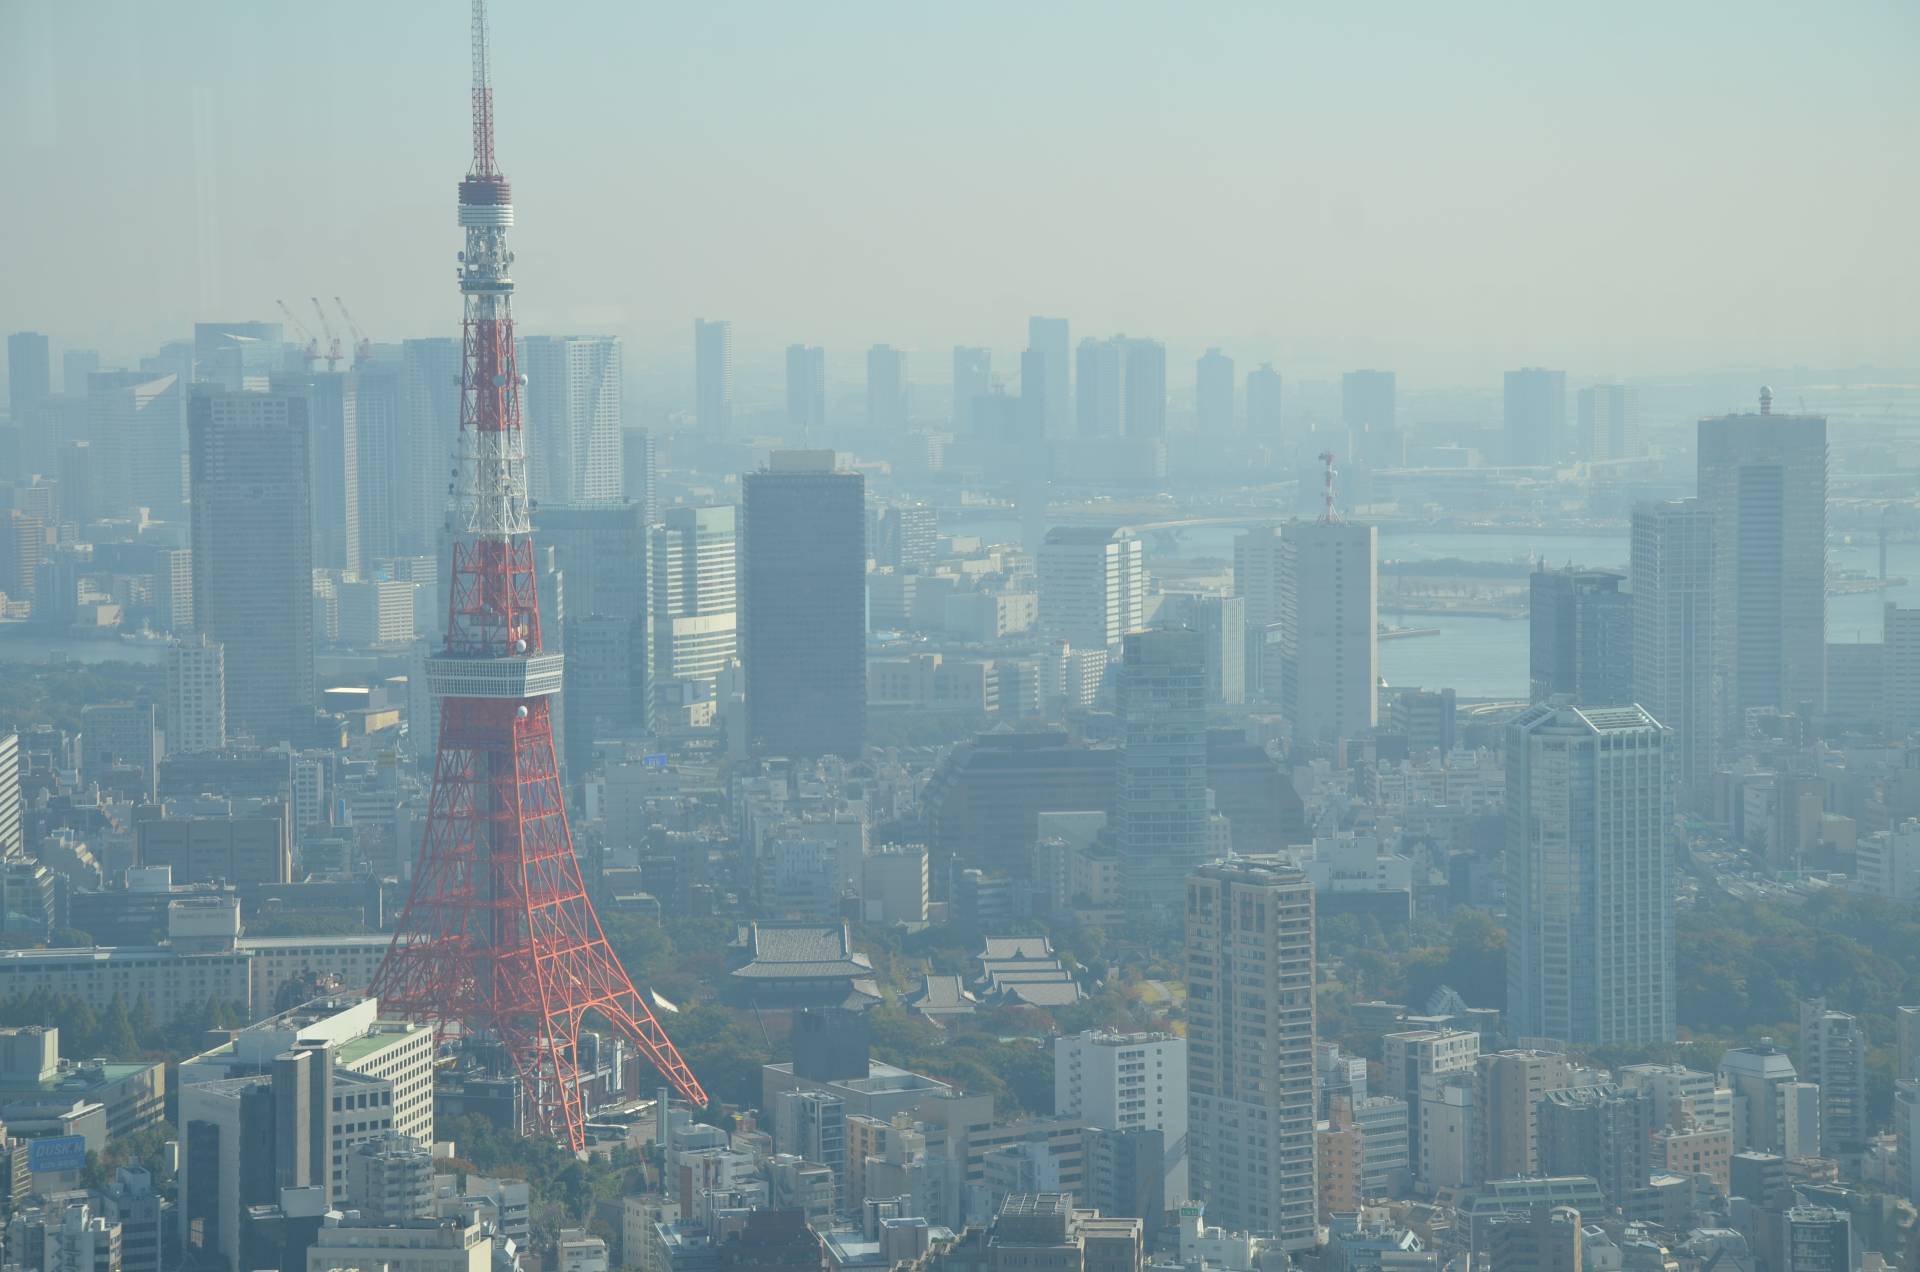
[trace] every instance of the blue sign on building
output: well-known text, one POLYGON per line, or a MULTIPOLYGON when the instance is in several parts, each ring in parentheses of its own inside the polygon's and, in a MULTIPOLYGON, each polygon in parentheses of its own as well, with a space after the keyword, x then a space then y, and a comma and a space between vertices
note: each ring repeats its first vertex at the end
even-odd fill
POLYGON ((28 1142, 27 1168, 30 1173, 59 1173, 80 1171, 85 1168, 87 1148, 82 1136, 61 1136, 35 1139, 28 1142))

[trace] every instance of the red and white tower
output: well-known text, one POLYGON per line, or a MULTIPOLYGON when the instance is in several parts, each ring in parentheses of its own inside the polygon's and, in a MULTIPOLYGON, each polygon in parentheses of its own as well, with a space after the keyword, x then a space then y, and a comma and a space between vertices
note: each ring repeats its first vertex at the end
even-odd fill
POLYGON ((444 649, 427 660, 429 684, 442 701, 438 751, 423 842, 407 904, 371 990, 392 1013, 435 1023, 447 1035, 491 1041, 511 1060, 521 1084, 527 1129, 553 1135, 577 1150, 584 1145, 585 1114, 577 1049, 583 1025, 597 1022, 629 1039, 683 1098, 704 1105, 706 1096, 611 950, 584 887, 564 808, 548 702, 562 685, 562 655, 543 652, 511 309, 510 186, 495 162, 485 0, 473 0, 473 166, 459 188, 459 221, 466 234, 458 272, 464 303, 462 393, 458 461, 450 487, 451 595, 444 649))

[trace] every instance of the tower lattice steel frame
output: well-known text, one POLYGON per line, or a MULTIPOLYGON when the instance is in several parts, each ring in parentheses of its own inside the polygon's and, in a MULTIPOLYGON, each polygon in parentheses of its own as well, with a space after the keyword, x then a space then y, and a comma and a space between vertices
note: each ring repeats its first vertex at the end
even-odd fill
POLYGON ((442 700, 438 749, 425 831, 408 901, 371 988, 386 1010, 438 1025, 443 1034, 491 1040, 510 1058, 521 1084, 526 1127, 583 1148, 586 1124, 577 1045, 583 1024, 593 1017, 631 1041, 683 1098, 704 1105, 705 1094, 610 948, 584 887, 567 820, 555 754, 549 700, 562 686, 562 656, 543 652, 510 299, 512 287, 506 232, 513 222, 510 186, 495 162, 485 0, 473 0, 473 164, 459 188, 459 221, 466 234, 458 272, 464 307, 459 454, 450 485, 451 591, 445 647, 427 661, 429 684, 442 700))

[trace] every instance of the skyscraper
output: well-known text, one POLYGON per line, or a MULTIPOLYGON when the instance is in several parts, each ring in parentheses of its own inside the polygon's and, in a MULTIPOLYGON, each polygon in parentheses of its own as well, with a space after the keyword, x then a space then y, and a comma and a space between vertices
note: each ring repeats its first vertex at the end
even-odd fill
POLYGON ((617 336, 536 336, 525 338, 518 363, 526 379, 524 394, 531 494, 535 503, 581 503, 619 499, 622 495, 622 343, 617 336))
POLYGON ((1566 372, 1533 367, 1505 372, 1503 417, 1507 448, 1507 463, 1521 466, 1552 465, 1566 458, 1566 372))
POLYGON ((1358 370, 1345 373, 1342 378, 1342 425, 1351 432, 1387 431, 1396 427, 1397 396, 1397 380, 1394 371, 1358 370))
POLYGON ((955 346, 952 355, 952 427, 957 432, 973 431, 977 427, 974 411, 975 400, 987 396, 991 387, 991 351, 981 347, 955 346))
MULTIPOLYGON (((1040 354, 1042 377, 1040 396, 1044 404, 1042 430, 1045 437, 1059 437, 1071 432, 1070 401, 1070 366, 1069 325, 1067 319, 1035 316, 1029 319, 1028 352, 1040 354)), ((1023 387, 1027 369, 1023 361, 1023 387)))
POLYGON ((1039 625, 1048 639, 1066 639, 1072 646, 1118 650, 1125 635, 1144 626, 1146 585, 1142 542, 1128 531, 1102 528, 1056 527, 1048 532, 1038 555, 1039 625))
POLYGON ((1282 375, 1269 363, 1263 363, 1246 377, 1246 419, 1248 432, 1255 438, 1268 443, 1277 442, 1281 436, 1282 418, 1282 375))
POLYGON ((438 552, 442 527, 451 496, 460 416, 461 344, 456 338, 407 339, 402 345, 403 392, 412 460, 411 488, 415 493, 405 535, 410 553, 438 552))
POLYGON ((1123 338, 1124 362, 1123 406, 1122 416, 1125 435, 1130 438, 1163 439, 1166 431, 1166 351, 1164 345, 1155 340, 1123 338))
POLYGON ((147 507, 158 520, 179 518, 183 503, 182 385, 177 374, 116 371, 94 373, 84 406, 90 432, 89 465, 96 514, 125 514, 135 507, 147 507))
POLYGON ((1576 430, 1575 444, 1586 458, 1596 461, 1628 460, 1641 454, 1639 401, 1636 389, 1620 384, 1603 384, 1582 389, 1577 396, 1576 430))
POLYGON ((414 492, 418 485, 413 469, 414 449, 409 431, 406 379, 401 361, 391 356, 391 346, 386 355, 358 360, 352 372, 356 404, 356 436, 361 554, 365 564, 413 552, 417 514, 414 492))
POLYGON ((1820 1098, 1819 1136, 1821 1155, 1845 1163, 1856 1161, 1866 1145, 1870 1127, 1867 1103, 1866 1063, 1868 1040, 1859 1020, 1854 1015, 1828 1009, 1825 998, 1813 998, 1800 1003, 1800 1079, 1819 1086, 1820 1098))
POLYGON ((774 451, 766 467, 742 478, 740 614, 750 748, 760 755, 860 757, 864 743, 866 694, 865 659, 866 518, 863 475, 840 467, 831 451, 774 451))
POLYGON ((1550 1038, 1590 1047, 1670 1042, 1674 1034, 1674 959, 1671 870, 1666 836, 1671 807, 1664 728, 1639 706, 1582 708, 1549 703, 1532 706, 1507 726, 1505 887, 1508 911, 1507 980, 1509 1032, 1516 1037, 1550 1038))
POLYGON ((1144 921, 1157 923, 1176 919, 1183 879, 1206 861, 1208 829, 1205 654, 1200 633, 1189 629, 1161 629, 1128 633, 1118 677, 1118 703, 1126 740, 1120 758, 1116 821, 1121 886, 1129 912, 1144 921))
POLYGON ((1530 701, 1539 702, 1557 695, 1569 695, 1578 706, 1615 706, 1633 703, 1633 596, 1620 588, 1624 578, 1615 571, 1535 568, 1529 579, 1529 665, 1530 701))
POLYGON ((1634 634, 1633 666, 1634 690, 1632 699, 1673 731, 1673 769, 1686 807, 1695 807, 1705 798, 1712 769, 1715 736, 1712 589, 1712 517, 1697 499, 1639 504, 1633 512, 1631 539, 1631 575, 1634 634))
POLYGON ((870 428, 891 434, 904 429, 908 418, 905 352, 883 344, 871 347, 867 355, 867 381, 866 385, 867 421, 870 428))
POLYGON ((1076 350, 1075 394, 1076 432, 1079 437, 1109 437, 1120 434, 1122 420, 1123 384, 1121 346, 1120 341, 1083 338, 1076 350))
POLYGON ((794 344, 786 349, 786 398, 788 426, 801 442, 816 436, 824 429, 826 418, 825 363, 823 347, 794 344))
POLYGON ((25 417, 27 408, 51 393, 51 364, 49 340, 45 334, 30 331, 10 334, 7 341, 8 357, 8 397, 10 418, 17 426, 25 417))
POLYGON ((196 629, 224 645, 229 731, 248 734, 265 745, 284 740, 315 703, 311 532, 308 475, 308 399, 302 394, 208 391, 195 393, 189 408, 193 598, 196 629))
MULTIPOLYGON (((1885 709, 1890 730, 1897 735, 1920 731, 1920 609, 1888 603, 1883 606, 1883 666, 1885 709)), ((1912 1076, 1920 1078, 1919 1071, 1912 1076)))
POLYGON ((697 318, 694 324, 695 358, 695 424, 701 434, 710 439, 721 440, 730 436, 732 425, 732 356, 731 323, 727 320, 708 320, 697 318))
POLYGON ((658 520, 655 441, 648 429, 628 428, 622 431, 623 495, 639 507, 642 524, 650 526, 658 520))
POLYGON ((190 753, 220 750, 226 746, 226 696, 223 646, 201 633, 173 641, 166 650, 165 667, 167 701, 167 749, 169 753, 190 753))
POLYGON ((1185 965, 1188 999, 1190 1187, 1193 1196, 1206 1199, 1208 1216, 1229 1229, 1272 1232, 1289 1251, 1313 1248, 1316 1238, 1314 1054, 1315 1032, 1315 927, 1313 890, 1304 875, 1269 858, 1239 858, 1203 865, 1188 878, 1185 899, 1185 965))
POLYGON ((1196 422, 1199 431, 1205 436, 1218 437, 1227 435, 1235 429, 1235 381, 1233 360, 1216 348, 1210 348, 1196 361, 1195 384, 1196 422))
POLYGON ((657 706, 680 698, 691 688, 709 698, 718 675, 737 657, 737 548, 735 508, 728 505, 702 508, 680 507, 666 511, 664 523, 653 527, 650 563, 652 600, 653 676, 660 690, 653 695, 657 706))
POLYGON ((356 578, 363 568, 360 503, 358 399, 356 380, 351 372, 330 371, 301 376, 274 376, 274 391, 305 396, 307 403, 309 490, 313 560, 315 567, 342 571, 356 578))
POLYGON ((1741 736, 1745 710, 1759 707, 1794 712, 1804 705, 1824 709, 1825 653, 1827 443, 1825 417, 1773 415, 1770 391, 1762 389, 1760 413, 1701 419, 1697 429, 1698 498, 1713 522, 1714 664, 1726 682, 1720 695, 1722 739, 1741 736))
POLYGON ((1280 548, 1281 704, 1297 742, 1328 743, 1364 735, 1376 724, 1378 692, 1376 534, 1374 526, 1324 520, 1315 522, 1295 521, 1282 526, 1280 548))

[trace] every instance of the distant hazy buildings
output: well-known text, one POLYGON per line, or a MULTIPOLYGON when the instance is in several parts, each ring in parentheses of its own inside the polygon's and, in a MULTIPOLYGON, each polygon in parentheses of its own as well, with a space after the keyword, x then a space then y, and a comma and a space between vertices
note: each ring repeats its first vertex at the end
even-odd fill
POLYGON ((1614 571, 1536 568, 1529 577, 1529 666, 1530 700, 1536 703, 1557 695, 1569 695, 1577 705, 1614 706, 1635 702, 1633 680, 1634 627, 1633 596, 1622 588, 1625 579, 1614 571))
POLYGON ((824 428, 826 419, 825 354, 824 347, 795 344, 787 347, 785 388, 788 425, 801 440, 818 435, 824 428))
POLYGON ((84 407, 90 433, 86 479, 91 485, 88 502, 100 513, 124 513, 135 507, 147 507, 157 519, 177 519, 183 508, 184 390, 178 374, 116 371, 93 373, 84 407))
POLYGON ((275 391, 302 394, 307 402, 308 478, 314 566, 357 576, 362 568, 357 384, 350 372, 326 371, 300 375, 275 375, 271 381, 275 391))
POLYGON ((1508 1032, 1515 1037, 1550 1038, 1587 1047, 1671 1042, 1674 1035, 1674 961, 1671 865, 1667 843, 1672 798, 1667 778, 1665 729, 1639 706, 1578 708, 1538 703, 1507 726, 1505 867, 1509 936, 1507 948, 1508 1032))
POLYGON ((403 394, 412 454, 413 500, 407 525, 400 534, 412 551, 439 555, 440 537, 450 496, 461 411, 460 388, 462 365, 461 341, 451 338, 404 340, 401 354, 403 394))
POLYGON ((1196 426, 1203 436, 1222 437, 1233 431, 1235 424, 1235 372, 1233 360, 1216 348, 1210 348, 1196 361, 1195 378, 1196 426))
POLYGON ((1201 633, 1186 629, 1160 629, 1127 634, 1118 679, 1118 704, 1126 741, 1120 756, 1116 825, 1121 887, 1129 912, 1146 921, 1174 919, 1184 878, 1208 858, 1208 825, 1205 655, 1201 633))
POLYGON ((1342 378, 1342 399, 1341 420, 1345 428, 1354 432, 1373 432, 1393 430, 1396 426, 1397 386, 1395 372, 1376 370, 1358 370, 1345 373, 1342 378))
POLYGON ((1374 526, 1341 522, 1295 521, 1281 527, 1279 593, 1282 667, 1281 704, 1297 742, 1329 743, 1366 734, 1376 725, 1378 691, 1376 533, 1374 526))
POLYGON ((1722 721, 1726 737, 1740 737, 1745 712, 1756 707, 1791 712, 1809 705, 1817 714, 1825 703, 1825 632, 1827 445, 1825 417, 1772 415, 1770 392, 1763 391, 1760 412, 1702 419, 1697 427, 1698 499, 1712 518, 1714 553, 1714 665, 1725 679, 1722 721))
POLYGON ((1049 531, 1041 547, 1038 564, 1041 632, 1051 639, 1065 639, 1073 646, 1118 650, 1124 636, 1144 626, 1146 582, 1142 541, 1126 530, 1083 527, 1057 527, 1049 531))
POLYGON ((1119 339, 1101 340, 1083 337, 1076 350, 1075 387, 1076 432, 1081 438, 1117 436, 1121 431, 1123 393, 1122 344, 1119 339))
POLYGON ((526 379, 523 400, 531 494, 536 502, 573 503, 620 499, 623 467, 621 445, 622 344, 617 336, 531 336, 523 340, 519 366, 526 379))
POLYGON ((1640 434, 1640 406, 1637 390, 1622 384, 1603 384, 1582 389, 1577 396, 1576 428, 1578 444, 1584 447, 1584 455, 1595 462, 1614 461, 1635 458, 1642 453, 1640 434))
POLYGON ((1288 1250, 1311 1249, 1316 1239, 1314 1000, 1315 927, 1313 890, 1305 875, 1262 858, 1243 858, 1203 865, 1188 878, 1184 900, 1189 1066, 1189 1180, 1192 1196, 1206 1199, 1208 1219, 1231 1229, 1274 1233, 1288 1250))
POLYGON ((733 359, 731 321, 696 319, 694 325, 695 357, 695 424, 700 433, 709 439, 720 440, 730 436, 732 425, 732 389, 733 359))
POLYGON ((1520 466, 1539 466, 1557 463, 1566 457, 1566 376, 1564 371, 1529 367, 1505 373, 1503 416, 1508 463, 1520 466))
POLYGON ((951 414, 952 427, 957 432, 969 432, 976 428, 975 401, 987 397, 991 389, 991 351, 983 347, 955 346, 952 351, 951 414))
POLYGON ((1703 800, 1712 771, 1716 723, 1714 719, 1713 524, 1709 510, 1696 499, 1638 504, 1633 513, 1631 537, 1631 578, 1634 633, 1632 701, 1644 707, 1673 732, 1673 768, 1688 808, 1703 800))
POLYGON ((866 513, 863 475, 837 467, 832 451, 775 451, 765 468, 743 477, 740 602, 750 748, 758 755, 813 756, 832 753, 851 759, 860 756, 864 744, 866 689, 865 646, 866 513))
POLYGON ((285 345, 281 324, 272 322, 241 321, 237 322, 204 322, 194 324, 192 380, 230 390, 267 390, 271 375, 283 368, 285 345))
MULTIPOLYGON (((1028 352, 1038 355, 1039 361, 1031 365, 1038 371, 1041 383, 1039 396, 1043 404, 1043 430, 1046 437, 1061 437, 1070 432, 1070 367, 1069 324, 1065 318, 1035 316, 1029 319, 1028 352)), ((1026 391, 1026 379, 1029 363, 1023 359, 1023 396, 1026 391)))
POLYGON ((307 399, 303 394, 197 391, 189 414, 193 595, 196 628, 225 647, 228 728, 269 744, 283 740, 315 702, 311 528, 309 517, 307 399))
POLYGON ((868 350, 866 391, 867 421, 870 428, 892 434, 904 429, 908 418, 908 396, 905 352, 883 344, 877 344, 868 350))
POLYGON ((1278 441, 1281 435, 1282 421, 1282 375, 1269 363, 1263 363, 1246 376, 1246 418, 1247 430, 1254 438, 1270 443, 1278 441))
POLYGON ((28 408, 51 393, 51 365, 49 340, 45 334, 36 332, 16 332, 8 336, 8 398, 10 418, 17 425, 25 418, 28 408))
POLYGON ((1123 421, 1125 434, 1130 438, 1157 439, 1164 437, 1166 430, 1166 347, 1158 341, 1121 338, 1124 352, 1123 421))

